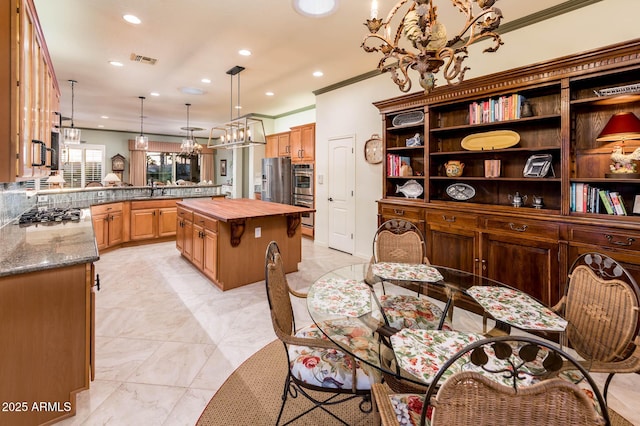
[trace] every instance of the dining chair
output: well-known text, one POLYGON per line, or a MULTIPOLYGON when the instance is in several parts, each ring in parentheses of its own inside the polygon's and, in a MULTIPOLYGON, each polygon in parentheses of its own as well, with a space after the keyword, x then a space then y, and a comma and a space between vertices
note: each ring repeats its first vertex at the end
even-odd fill
POLYGON ((373 401, 377 416, 384 426, 407 425, 474 425, 610 425, 606 404, 593 379, 578 361, 552 343, 525 336, 499 336, 473 342, 452 356, 437 372, 426 393, 420 394, 396 394, 385 384, 374 384, 372 388, 373 401), (564 363, 571 363, 577 373, 568 376, 560 374, 564 363))
POLYGON ((97 181, 91 181, 87 183, 86 182, 85 188, 94 187, 103 187, 103 185, 101 182, 97 181))
MULTIPOLYGON (((401 219, 391 219, 381 224, 374 235, 373 244, 373 254, 370 266, 374 263, 381 262, 416 264, 430 264, 426 254, 426 246, 424 238, 421 232, 412 222, 401 219)), ((386 294, 383 280, 382 285, 383 293, 379 299, 386 323, 395 329, 410 328, 437 329, 444 312, 440 308, 421 295, 422 283, 414 283, 417 295, 390 295, 386 294)), ((368 271, 366 281, 371 284, 375 283, 376 279, 368 271)), ((444 327, 449 329, 450 325, 446 323, 444 327)))
POLYGON ((608 373, 602 394, 606 397, 609 385, 615 373, 629 373, 640 372, 640 291, 637 283, 625 268, 609 256, 593 252, 589 252, 578 257, 571 266, 564 294, 559 302, 553 309, 564 317, 568 322, 563 343, 569 345, 584 360, 583 364, 593 373, 608 373))
MULTIPOLYGON (((288 369, 282 396, 282 403, 276 424, 280 424, 288 396, 295 398, 300 394, 309 399, 314 406, 283 424, 289 424, 318 407, 345 425, 349 424, 326 408, 356 398, 362 398, 358 408, 364 413, 370 413, 372 408, 370 393, 372 381, 378 380, 375 371, 338 348, 315 324, 296 330, 294 313, 290 296, 305 298, 306 294, 293 290, 288 284, 280 251, 276 242, 272 241, 267 248, 265 258, 265 278, 267 295, 273 327, 278 339, 283 342, 287 357, 288 369), (318 391, 329 395, 324 399, 319 398, 309 391, 318 391)), ((360 350, 376 354, 379 345, 370 330, 355 320, 342 319, 322 327, 325 332, 333 326, 337 328, 336 334, 352 337, 358 339, 360 350)))

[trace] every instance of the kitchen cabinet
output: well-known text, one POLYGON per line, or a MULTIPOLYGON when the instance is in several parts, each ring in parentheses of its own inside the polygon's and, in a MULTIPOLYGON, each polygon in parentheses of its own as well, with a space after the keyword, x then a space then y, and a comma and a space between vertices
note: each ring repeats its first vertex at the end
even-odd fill
POLYGON ((175 236, 176 234, 177 215, 176 200, 173 199, 169 200, 157 200, 131 201, 130 241, 134 241, 152 239, 158 239, 175 236))
POLYGON ((289 131, 270 135, 266 136, 265 158, 283 157, 291 156, 290 133, 289 131))
POLYGON ((97 246, 100 251, 122 244, 124 241, 124 216, 123 212, 124 206, 123 202, 106 204, 91 206, 91 214, 96 241, 97 246))
POLYGON ((0 69, 0 116, 5 124, 0 131, 0 181, 6 182, 44 177, 50 174, 51 154, 51 133, 59 123, 58 113, 60 92, 52 64, 32 0, 3 0, 0 12, 0 54, 6 61, 0 69))
POLYGON ((29 425, 50 424, 75 414, 76 393, 88 389, 95 372, 95 321, 94 270, 93 263, 81 263, 74 265, 0 277, 0 343, 2 347, 2 368, 0 368, 0 400, 4 403, 27 404, 27 410, 0 410, 0 425, 29 425), (34 410, 32 405, 42 403, 47 403, 48 409, 34 410))
POLYGON ((193 249, 193 214, 192 212, 181 207, 177 207, 176 239, 176 246, 180 253, 191 260, 193 249))
MULTIPOLYGON (((609 118, 618 113, 628 111, 640 115, 640 38, 592 51, 468 80, 455 85, 437 87, 428 94, 416 93, 374 103, 382 115, 384 158, 382 176, 382 198, 378 203, 379 222, 396 217, 411 220, 426 234, 429 259, 433 263, 474 272, 521 289, 548 304, 556 303, 563 291, 569 268, 575 258, 587 251, 601 251, 622 262, 636 278, 640 278, 640 217, 632 214, 636 195, 640 193, 640 179, 608 176, 612 145, 604 145, 596 140, 609 118), (573 194, 585 187, 597 195, 602 190, 621 194, 627 215, 609 215, 598 198, 581 210, 573 194), (449 162, 464 163, 461 174, 446 173, 449 162), (512 141, 504 145, 487 136, 511 134, 512 141), (546 158, 545 169, 531 167, 531 159, 546 158), (412 168, 409 174, 398 173, 398 167, 404 161, 412 168), (498 174, 487 173, 485 165, 498 163, 498 174), (405 185, 414 187, 406 196, 396 190, 405 185), (514 202, 518 194, 524 203, 514 202)), ((628 154, 640 144, 626 140, 628 154)))
POLYGON ((193 213, 193 227, 192 231, 193 237, 193 251, 191 259, 192 264, 198 268, 202 272, 211 280, 217 280, 217 243, 218 221, 203 215, 197 213, 193 213))
POLYGON ((311 123, 306 125, 291 127, 290 133, 290 155, 292 159, 292 163, 312 163, 315 159, 315 123, 311 123))

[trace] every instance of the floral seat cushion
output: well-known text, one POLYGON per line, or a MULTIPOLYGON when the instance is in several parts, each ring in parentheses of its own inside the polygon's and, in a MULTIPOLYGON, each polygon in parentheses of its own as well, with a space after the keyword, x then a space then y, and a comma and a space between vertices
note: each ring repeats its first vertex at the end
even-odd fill
MULTIPOLYGON (((430 330, 434 330, 438 329, 439 323, 444 313, 440 308, 423 297, 418 297, 410 295, 384 295, 380 297, 380 303, 388 322, 388 325, 399 330, 406 328, 430 330)), ((442 330, 451 330, 452 328, 448 321, 444 322, 442 330)))
MULTIPOLYGON (((291 345, 288 349, 291 373, 297 379, 310 385, 329 388, 352 389, 352 361, 342 351, 335 349, 325 349, 291 345)), ((351 348, 359 358, 366 359, 374 364, 378 362, 378 343, 369 329, 352 319, 340 319, 325 322, 322 327, 335 340, 341 340, 351 348), (330 331, 335 329, 335 334, 330 331)), ((372 383, 379 380, 374 369, 355 359, 356 365, 356 389, 361 390, 370 389, 372 383)), ((301 329, 296 332, 296 337, 320 339, 328 339, 324 334, 315 324, 301 329)))

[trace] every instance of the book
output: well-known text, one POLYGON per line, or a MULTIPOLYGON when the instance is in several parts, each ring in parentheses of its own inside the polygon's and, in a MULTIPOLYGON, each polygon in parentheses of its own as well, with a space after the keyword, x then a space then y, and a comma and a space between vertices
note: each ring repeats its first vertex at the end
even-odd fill
POLYGON ((599 190, 599 195, 602 201, 603 206, 604 206, 607 213, 611 215, 615 214, 613 208, 612 203, 609 197, 608 191, 603 190, 599 190))
POLYGON ((584 188, 585 184, 583 183, 576 183, 575 192, 575 212, 584 212, 583 208, 584 188))
POLYGON ((617 215, 625 215, 626 213, 622 206, 620 201, 619 198, 619 194, 616 192, 610 192, 610 195, 614 209, 617 215))

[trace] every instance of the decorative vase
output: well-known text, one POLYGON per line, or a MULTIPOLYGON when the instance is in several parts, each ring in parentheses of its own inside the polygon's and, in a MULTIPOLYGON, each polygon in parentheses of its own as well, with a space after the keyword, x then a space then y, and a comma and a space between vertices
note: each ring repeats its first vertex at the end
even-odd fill
POLYGON ((450 177, 458 177, 462 175, 463 171, 465 165, 459 161, 455 160, 452 160, 445 163, 445 171, 447 176, 450 177))

